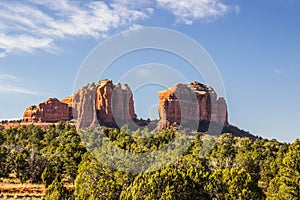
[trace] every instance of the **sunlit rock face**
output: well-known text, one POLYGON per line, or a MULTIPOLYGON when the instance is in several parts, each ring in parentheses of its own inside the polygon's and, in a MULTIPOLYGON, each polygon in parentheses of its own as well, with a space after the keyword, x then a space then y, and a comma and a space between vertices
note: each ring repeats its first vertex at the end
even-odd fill
POLYGON ((42 103, 41 103, 37 106, 31 106, 27 108, 26 109, 24 113, 22 121, 25 122, 55 122, 63 120, 63 121, 70 120, 71 118, 71 113, 68 104, 63 103, 61 102, 56 98, 49 98, 49 99, 42 103))
POLYGON ((118 122, 123 123, 129 122, 137 119, 137 117, 135 113, 134 106, 133 96, 132 92, 126 83, 123 88, 120 83, 114 85, 112 81, 107 79, 101 81, 97 84, 92 83, 80 89, 72 95, 62 100, 62 102, 67 103, 73 112, 73 118, 77 119, 77 124, 81 127, 85 127, 94 126, 98 124, 107 126, 112 127, 118 127, 118 122))
POLYGON ((158 96, 159 98, 159 106, 158 110, 160 118, 158 125, 159 129, 165 128, 169 126, 174 124, 179 125, 185 124, 189 122, 214 122, 224 124, 228 124, 228 118, 226 101, 222 97, 218 99, 215 91, 210 87, 197 82, 193 82, 189 84, 177 84, 166 90, 159 92, 158 96))
MULTIPOLYGON (((124 124, 133 123, 146 125, 151 122, 143 120, 137 120, 134 107, 133 95, 131 90, 127 84, 122 87, 120 83, 114 85, 112 81, 106 79, 96 83, 92 83, 83 87, 70 96, 65 98, 60 101, 55 98, 50 98, 37 106, 30 106, 24 111, 23 122, 53 122, 64 121, 72 119, 76 119, 78 127, 87 127, 101 125, 112 127, 119 127, 124 124)), ((215 122, 222 125, 228 124, 227 104, 224 98, 218 98, 216 92, 210 87, 197 82, 193 82, 189 84, 177 84, 166 90, 159 92, 159 106, 158 110, 160 119, 156 128, 161 129, 166 128, 172 125, 182 125, 187 124, 192 125, 192 128, 197 129, 199 122, 215 122)))

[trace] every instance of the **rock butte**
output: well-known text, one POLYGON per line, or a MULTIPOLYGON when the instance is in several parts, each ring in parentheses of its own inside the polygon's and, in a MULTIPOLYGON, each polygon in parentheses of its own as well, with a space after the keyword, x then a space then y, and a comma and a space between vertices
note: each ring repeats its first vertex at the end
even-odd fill
MULTIPOLYGON (((138 124, 137 116, 134 109, 134 104, 132 92, 127 84, 122 88, 120 83, 114 85, 112 81, 107 79, 101 81, 97 84, 91 83, 80 89, 72 95, 61 100, 54 98, 50 98, 37 106, 31 106, 26 109, 22 121, 25 122, 55 122, 76 119, 79 127, 85 127, 94 126, 98 124, 116 128, 119 122, 125 123, 134 121, 138 124)), ((159 109, 158 109, 160 120, 157 127, 160 129, 165 128, 173 124, 180 125, 192 121, 196 121, 215 122, 223 124, 228 124, 227 106, 224 98, 218 98, 214 90, 210 87, 197 82, 193 82, 189 84, 177 84, 167 90, 159 92, 159 109)))
POLYGON ((215 122, 224 125, 228 125, 228 118, 227 107, 225 99, 221 98, 217 99, 217 95, 214 90, 210 87, 205 85, 198 82, 193 82, 189 84, 177 84, 170 88, 166 90, 159 92, 158 96, 159 98, 159 106, 158 110, 160 118, 160 122, 158 124, 158 128, 162 129, 167 127, 172 124, 186 124, 194 121, 194 128, 198 128, 198 122, 215 122))

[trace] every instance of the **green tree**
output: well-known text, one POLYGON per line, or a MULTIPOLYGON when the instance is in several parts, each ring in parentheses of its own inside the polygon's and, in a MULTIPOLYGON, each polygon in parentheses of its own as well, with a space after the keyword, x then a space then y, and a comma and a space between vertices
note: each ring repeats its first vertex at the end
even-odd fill
POLYGON ((68 182, 74 182, 75 178, 76 178, 78 166, 81 161, 81 157, 86 151, 85 147, 80 144, 81 140, 75 128, 75 127, 69 125, 65 123, 61 123, 56 126, 50 128, 45 136, 45 140, 50 142, 41 151, 42 155, 47 158, 48 162, 48 170, 55 174, 55 177, 59 177, 60 180, 64 180, 68 182))
POLYGON ((250 199, 248 200, 257 199, 262 199, 258 193, 257 195, 257 183, 251 179, 251 176, 244 170, 239 170, 235 168, 227 169, 218 169, 212 173, 207 184, 206 188, 210 193, 212 199, 229 200, 234 199, 238 200, 243 200, 250 199))
POLYGON ((25 182, 25 181, 29 180, 30 176, 29 171, 28 172, 29 165, 28 161, 29 153, 25 150, 24 150, 20 152, 15 154, 15 159, 13 160, 14 168, 14 172, 16 173, 16 177, 20 179, 21 182, 25 182))
POLYGON ((153 172, 145 173, 137 175, 133 182, 126 190, 121 193, 120 199, 148 199, 146 200, 155 199, 208 199, 209 197, 208 193, 204 189, 205 183, 207 180, 209 173, 207 167, 202 165, 206 162, 189 155, 181 159, 175 163, 153 172))
POLYGON ((248 138, 241 138, 237 140, 237 152, 235 161, 236 163, 235 164, 236 168, 240 169, 244 169, 246 172, 250 174, 252 179, 257 182, 260 178, 260 167, 261 161, 257 155, 258 155, 252 147, 252 140, 251 140, 248 138))
POLYGON ((55 174, 54 174, 52 170, 51 172, 51 168, 46 167, 43 172, 41 176, 41 178, 46 188, 53 182, 55 178, 55 174))
POLYGON ((47 189, 45 193, 44 199, 47 200, 64 200, 68 199, 68 192, 63 183, 62 183, 56 179, 52 182, 52 183, 47 189))
POLYGON ((210 156, 210 166, 214 169, 219 169, 230 168, 234 166, 235 157, 237 153, 237 148, 235 147, 236 143, 236 138, 230 134, 224 134, 220 135, 216 144, 210 156))
POLYGON ((0 177, 8 177, 11 172, 11 166, 9 162, 9 150, 5 147, 4 146, 0 146, 0 177))
POLYGON ((75 181, 75 199, 81 200, 82 199, 88 199, 92 200, 97 199, 119 199, 120 194, 123 188, 126 188, 126 185, 128 185, 128 182, 131 182, 132 178, 130 178, 129 174, 122 172, 118 172, 111 170, 100 163, 89 154, 88 153, 84 155, 83 160, 80 165, 78 171, 78 175, 75 181))
POLYGON ((283 158, 285 155, 288 149, 286 145, 278 142, 279 141, 273 140, 269 140, 271 141, 265 141, 263 145, 263 152, 260 157, 260 159, 256 159, 256 160, 260 160, 260 177, 259 183, 264 192, 266 192, 272 179, 276 177, 279 172, 279 168, 281 167, 283 158))
POLYGON ((280 185, 279 189, 278 194, 281 199, 292 200, 299 200, 300 198, 300 139, 297 139, 294 143, 290 145, 290 147, 289 151, 284 158, 282 167, 279 172, 280 180, 280 185))

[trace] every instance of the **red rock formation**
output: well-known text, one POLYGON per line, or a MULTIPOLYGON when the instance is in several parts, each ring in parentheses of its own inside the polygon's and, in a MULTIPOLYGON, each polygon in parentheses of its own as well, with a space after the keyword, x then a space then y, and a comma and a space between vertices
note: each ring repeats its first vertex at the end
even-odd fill
POLYGON ((132 92, 126 83, 123 90, 121 87, 121 84, 119 83, 115 86, 111 80, 102 80, 97 84, 96 95, 96 100, 95 102, 96 106, 96 110, 97 116, 100 122, 101 123, 107 125, 114 126, 119 120, 124 121, 133 120, 137 117, 134 110, 134 105, 132 92))
POLYGON ((26 109, 22 120, 24 122, 55 122, 63 120, 69 120, 71 119, 71 115, 70 110, 67 104, 60 102, 58 99, 54 98, 49 98, 48 100, 42 103, 41 103, 37 106, 31 106, 26 109))
POLYGON ((77 121, 77 126, 80 127, 85 127, 94 126, 99 123, 98 122, 96 114, 95 104, 96 92, 96 87, 95 83, 92 83, 80 89, 74 94, 72 98, 73 98, 72 108, 71 108, 73 116, 77 121))
POLYGON ((133 95, 131 91, 127 84, 124 85, 124 89, 121 88, 121 84, 114 85, 112 81, 107 79, 99 82, 97 85, 93 83, 86 86, 80 89, 73 95, 63 99, 62 102, 68 104, 71 108, 73 112, 73 117, 77 120, 79 127, 85 127, 94 126, 98 124, 115 127, 124 122, 137 119, 134 109, 133 95))
POLYGON ((221 98, 218 99, 217 104, 218 113, 217 114, 217 121, 225 121, 225 124, 228 124, 228 116, 227 105, 225 99, 221 97, 221 98))
MULTIPOLYGON (((61 101, 55 98, 51 98, 37 106, 31 106, 24 111, 23 122, 55 122, 65 120, 76 119, 78 127, 88 127, 97 125, 97 124, 114 127, 118 127, 124 123, 132 122, 132 120, 138 123, 134 108, 133 94, 129 87, 125 84, 123 89, 120 84, 114 85, 111 80, 101 80, 98 84, 92 83, 78 90, 77 92, 61 101)), ((228 123, 227 105, 224 98, 217 99, 217 95, 213 89, 197 82, 189 84, 178 84, 158 94, 160 100, 159 105, 159 113, 160 117, 159 128, 165 128, 173 124, 185 124, 194 122, 194 126, 198 126, 199 121, 224 123, 228 123)))
POLYGON ((38 105, 40 106, 32 106, 26 109, 24 113, 23 122, 53 122, 63 120, 68 120, 72 118, 76 119, 79 127, 85 127, 94 126, 98 124, 115 127, 122 123, 132 120, 135 120, 137 117, 134 110, 134 105, 132 92, 126 83, 122 89, 120 84, 114 85, 111 80, 102 80, 97 85, 94 83, 88 85, 80 89, 74 94, 68 97, 64 98, 61 102, 54 98, 49 99, 45 102, 38 105))
POLYGON ((23 116, 23 117, 22 121, 25 122, 36 122, 40 120, 38 119, 37 118, 38 107, 34 105, 31 106, 25 109, 23 116))
POLYGON ((181 124, 191 122, 202 121, 211 122, 228 123, 227 114, 227 106, 224 98, 217 99, 217 95, 212 88, 197 82, 193 82, 190 84, 178 84, 164 91, 159 92, 158 96, 160 101, 159 106, 159 111, 160 121, 157 128, 164 128, 172 124, 181 124))
POLYGON ((72 107, 73 103, 73 101, 74 95, 72 95, 70 96, 65 98, 61 100, 61 102, 66 104, 70 107, 72 107))

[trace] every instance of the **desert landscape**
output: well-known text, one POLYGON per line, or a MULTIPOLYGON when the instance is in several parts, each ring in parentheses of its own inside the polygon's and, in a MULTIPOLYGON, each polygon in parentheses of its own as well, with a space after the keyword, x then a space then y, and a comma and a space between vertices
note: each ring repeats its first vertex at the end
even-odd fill
POLYGON ((10 0, 0 0, 0 199, 39 200, 201 200, 300 200, 300 139, 299 135, 300 67, 299 57, 300 47, 300 0, 263 0, 241 1, 212 0, 10 0))

